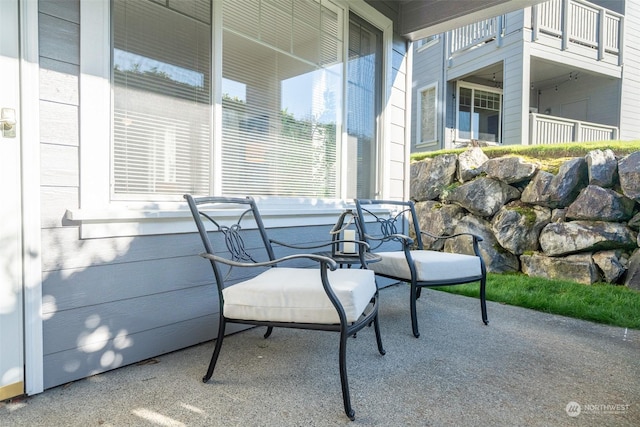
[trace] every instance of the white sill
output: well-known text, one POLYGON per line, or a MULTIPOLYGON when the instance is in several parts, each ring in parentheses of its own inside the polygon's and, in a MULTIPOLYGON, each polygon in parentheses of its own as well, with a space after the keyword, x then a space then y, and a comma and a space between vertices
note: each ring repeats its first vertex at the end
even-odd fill
MULTIPOLYGON (((164 206, 156 203, 151 209, 143 206, 121 206, 113 205, 106 209, 71 209, 66 211, 65 218, 68 223, 80 226, 80 238, 85 239, 189 233, 198 231, 186 203, 169 203, 164 206)), ((266 228, 294 227, 324 225, 333 225, 337 220, 341 212, 347 209, 356 209, 352 201, 309 199, 285 199, 278 198, 256 199, 264 223, 266 228)), ((227 216, 222 209, 215 211, 215 216, 224 223, 225 216, 230 219, 235 218, 236 209, 230 209, 227 216)))

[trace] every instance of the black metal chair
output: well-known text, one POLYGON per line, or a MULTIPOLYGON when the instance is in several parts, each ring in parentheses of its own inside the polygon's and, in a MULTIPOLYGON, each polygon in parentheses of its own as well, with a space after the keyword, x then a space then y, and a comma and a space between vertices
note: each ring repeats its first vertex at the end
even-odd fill
POLYGON ((356 199, 357 221, 360 239, 369 243, 370 247, 381 260, 368 266, 377 275, 410 284, 410 309, 413 334, 417 339, 419 335, 416 307, 416 301, 420 296, 422 287, 455 285, 479 281, 482 319, 484 323, 488 324, 485 293, 486 279, 486 269, 484 261, 480 255, 478 243, 483 240, 480 236, 469 233, 464 233, 446 236, 436 236, 420 230, 414 203, 410 201, 401 201, 356 199), (424 249, 422 235, 435 239, 447 239, 468 236, 472 239, 474 255, 442 252, 424 249), (374 206, 380 207, 385 206, 390 208, 388 217, 384 218, 374 212, 374 206), (376 222, 368 225, 365 216, 376 222), (412 229, 411 237, 404 230, 412 229), (375 228, 375 232, 369 233, 370 228, 375 228))
MULTIPOLYGON (((219 301, 219 324, 216 344, 207 372, 202 381, 207 382, 212 376, 221 348, 227 323, 267 326, 265 338, 270 336, 274 327, 282 327, 339 332, 340 337, 339 354, 339 367, 345 413, 352 421, 356 415, 351 405, 347 374, 346 355, 347 338, 354 335, 364 327, 373 323, 379 353, 384 355, 378 320, 378 294, 373 271, 365 269, 338 269, 337 263, 331 258, 315 254, 305 254, 295 253, 276 259, 272 244, 283 244, 268 238, 264 225, 254 199, 250 197, 242 198, 209 197, 195 198, 188 194, 184 196, 187 201, 205 249, 201 256, 210 261, 216 281, 219 301), (219 242, 218 250, 214 251, 213 241, 219 242), (207 220, 208 227, 214 232, 209 233, 203 219, 207 220), (307 268, 310 263, 316 268, 307 268)), ((333 242, 328 243, 311 247, 329 246, 333 242)))

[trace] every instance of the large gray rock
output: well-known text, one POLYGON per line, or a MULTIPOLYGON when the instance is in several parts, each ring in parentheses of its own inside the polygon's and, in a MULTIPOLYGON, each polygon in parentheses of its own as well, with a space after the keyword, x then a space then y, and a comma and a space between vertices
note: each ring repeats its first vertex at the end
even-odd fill
POLYGON ((533 204, 550 207, 549 201, 550 193, 549 189, 551 185, 554 175, 548 172, 540 170, 534 176, 530 183, 524 189, 521 196, 521 201, 528 204, 533 204))
POLYGON ((516 255, 520 255, 528 251, 535 251, 539 249, 539 237, 541 230, 551 221, 551 212, 549 208, 532 205, 526 205, 517 202, 513 202, 502 207, 492 220, 492 229, 497 240, 501 246, 516 255))
POLYGON ((561 258, 550 257, 537 253, 530 255, 522 255, 520 258, 523 272, 529 276, 534 277, 539 277, 554 280, 569 280, 585 284, 593 284, 599 280, 599 276, 595 265, 590 254, 584 254, 572 255, 561 258))
POLYGON ((411 163, 411 186, 410 195, 412 199, 418 201, 433 200, 439 197, 442 191, 454 182, 457 169, 457 156, 454 154, 443 154, 431 159, 427 159, 417 162, 411 163))
POLYGON ((520 197, 520 193, 516 188, 496 179, 481 177, 469 182, 465 183, 454 189, 443 198, 448 202, 456 203, 474 214, 483 217, 491 217, 504 205, 509 201, 516 199, 520 197))
POLYGON ((582 158, 578 158, 569 160, 562 164, 557 175, 553 177, 550 187, 550 200, 551 208, 565 207, 575 200, 580 191, 587 185, 588 177, 586 161, 582 158))
POLYGON ((625 157, 618 162, 618 171, 620 183, 624 195, 632 199, 640 202, 640 150, 625 157))
POLYGON ((594 262, 599 268, 605 281, 609 283, 617 283, 626 270, 621 261, 621 252, 618 250, 611 250, 609 251, 603 251, 594 253, 592 257, 594 262))
POLYGON ((430 158, 427 158, 420 161, 412 162, 410 164, 410 197, 412 200, 419 201, 426 200, 422 197, 426 194, 426 187, 424 181, 427 167, 434 160, 430 158))
POLYGON ((609 149, 603 150, 598 149, 591 151, 586 155, 586 159, 588 168, 588 181, 590 185, 596 185, 605 188, 614 187, 618 163, 613 151, 609 149))
POLYGON ((548 207, 553 209, 565 207, 575 200, 580 191, 587 185, 588 178, 586 162, 584 158, 574 158, 562 164, 557 175, 553 175, 547 172, 539 171, 525 189, 522 195, 521 200, 526 203, 535 204, 548 207))
POLYGON ((637 249, 632 255, 629 259, 628 263, 628 267, 627 274, 625 280, 624 285, 628 287, 636 290, 640 290, 640 249, 637 249))
MULTIPOLYGON (((479 245, 481 256, 485 262, 487 271, 497 273, 518 272, 520 267, 518 257, 500 247, 491 230, 490 222, 472 215, 467 215, 460 220, 456 225, 453 233, 472 233, 481 236, 484 240, 479 245)), ((462 236, 446 240, 444 250, 447 252, 454 253, 473 254, 472 238, 466 236, 462 236)))
POLYGON ((490 159, 483 165, 483 169, 489 178, 495 178, 508 184, 512 184, 531 179, 538 169, 538 166, 532 163, 525 162, 521 157, 501 157, 500 158, 490 159))
MULTIPOLYGON (((423 202, 419 202, 415 204, 416 212, 421 230, 436 235, 449 235, 453 234, 456 222, 463 217, 465 213, 462 207, 455 205, 443 205, 442 203, 434 201, 427 201, 423 202)), ((444 246, 444 240, 440 239, 433 239, 423 235, 422 239, 425 249, 442 250, 444 246)))
POLYGON ((634 201, 612 190, 593 185, 590 185, 583 189, 576 199, 566 210, 566 218, 570 219, 603 221, 609 221, 624 222, 631 218, 635 203, 634 201))
POLYGON ((624 224, 598 221, 575 221, 564 223, 551 223, 544 227, 539 238, 541 248, 546 256, 559 256, 582 252, 588 252, 613 249, 631 249, 636 247, 637 234, 624 224))
POLYGON ((473 179, 479 175, 482 171, 482 165, 489 159, 480 147, 472 147, 459 154, 458 158, 457 179, 461 182, 465 182, 473 179))

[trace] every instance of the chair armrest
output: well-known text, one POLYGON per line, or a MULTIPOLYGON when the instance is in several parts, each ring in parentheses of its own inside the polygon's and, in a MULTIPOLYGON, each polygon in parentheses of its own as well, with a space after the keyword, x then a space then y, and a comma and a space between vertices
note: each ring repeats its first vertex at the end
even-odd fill
POLYGON ((435 235, 425 231, 421 231, 421 234, 429 237, 433 239, 447 239, 462 236, 468 236, 473 237, 474 241, 479 242, 483 241, 483 238, 481 236, 471 233, 459 233, 451 235, 435 235))
POLYGON ((227 259, 228 258, 221 257, 207 253, 201 253, 200 256, 213 261, 236 267, 270 267, 283 262, 295 259, 311 259, 327 265, 329 269, 333 271, 338 268, 338 264, 331 258, 324 256, 312 254, 296 254, 283 257, 274 260, 254 263, 252 262, 240 262, 227 259))
POLYGON ((370 247, 368 243, 364 241, 354 240, 336 240, 322 243, 314 245, 295 245, 278 241, 273 239, 269 239, 272 244, 276 244, 282 246, 294 249, 300 249, 305 250, 312 249, 316 249, 333 245, 334 244, 347 242, 351 243, 352 242, 357 244, 360 246, 361 250, 368 251, 370 247))
POLYGON ((401 234, 391 234, 385 236, 377 237, 366 235, 366 239, 369 240, 380 242, 379 244, 394 240, 399 241, 405 246, 409 246, 413 245, 414 241, 411 237, 401 234))

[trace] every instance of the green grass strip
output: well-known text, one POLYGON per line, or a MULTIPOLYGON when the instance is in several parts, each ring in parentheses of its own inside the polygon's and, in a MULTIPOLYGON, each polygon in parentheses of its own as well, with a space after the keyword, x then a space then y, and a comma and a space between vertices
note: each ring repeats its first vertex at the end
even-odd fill
MULTIPOLYGON (((509 155, 518 155, 526 157, 535 158, 541 161, 548 159, 578 157, 584 156, 590 151, 597 149, 605 150, 610 149, 617 155, 622 156, 640 150, 640 140, 630 141, 612 141, 587 142, 583 142, 579 143, 575 142, 556 144, 522 146, 523 145, 504 145, 482 148, 483 152, 490 158, 494 158, 509 155)), ((427 158, 432 158, 438 155, 455 153, 459 154, 468 149, 466 147, 461 149, 454 149, 415 153, 411 154, 411 160, 418 161, 427 158)))
MULTIPOLYGON (((640 329, 640 292, 622 286, 600 283, 589 285, 568 281, 553 280, 531 277, 521 274, 488 274, 486 293, 487 300, 536 310, 609 325, 636 329, 640 329)), ((477 283, 435 288, 447 292, 479 298, 479 287, 477 283)))

